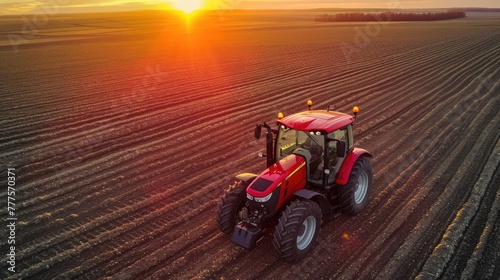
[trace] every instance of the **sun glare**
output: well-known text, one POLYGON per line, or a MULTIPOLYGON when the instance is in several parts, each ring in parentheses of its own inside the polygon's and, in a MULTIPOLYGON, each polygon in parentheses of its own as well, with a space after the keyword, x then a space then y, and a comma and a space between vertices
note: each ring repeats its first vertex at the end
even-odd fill
POLYGON ((175 8, 187 14, 191 13, 202 8, 203 4, 203 0, 174 0, 172 3, 175 8))

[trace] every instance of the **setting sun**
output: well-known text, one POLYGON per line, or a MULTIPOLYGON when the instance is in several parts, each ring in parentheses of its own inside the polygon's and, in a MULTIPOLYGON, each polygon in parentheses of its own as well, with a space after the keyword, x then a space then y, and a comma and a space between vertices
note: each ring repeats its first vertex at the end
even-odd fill
POLYGON ((174 0, 172 3, 175 8, 182 11, 186 13, 190 13, 194 11, 202 8, 203 4, 203 0, 174 0))

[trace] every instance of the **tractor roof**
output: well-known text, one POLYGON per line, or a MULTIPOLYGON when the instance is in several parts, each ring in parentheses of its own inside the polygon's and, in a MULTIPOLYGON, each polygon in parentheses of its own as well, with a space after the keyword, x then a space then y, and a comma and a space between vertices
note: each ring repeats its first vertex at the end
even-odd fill
POLYGON ((344 127, 354 122, 353 117, 347 114, 338 112, 321 110, 311 110, 287 116, 277 122, 289 128, 297 130, 310 132, 311 131, 324 131, 327 133, 329 133, 344 127))

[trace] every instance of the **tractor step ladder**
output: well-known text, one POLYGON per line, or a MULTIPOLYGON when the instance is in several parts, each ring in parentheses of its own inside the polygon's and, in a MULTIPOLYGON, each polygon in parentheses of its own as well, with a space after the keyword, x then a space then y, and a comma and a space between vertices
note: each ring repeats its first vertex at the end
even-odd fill
POLYGON ((331 219, 336 218, 342 214, 341 203, 340 186, 336 185, 332 188, 331 200, 332 202, 330 205, 330 217, 333 218, 331 219))

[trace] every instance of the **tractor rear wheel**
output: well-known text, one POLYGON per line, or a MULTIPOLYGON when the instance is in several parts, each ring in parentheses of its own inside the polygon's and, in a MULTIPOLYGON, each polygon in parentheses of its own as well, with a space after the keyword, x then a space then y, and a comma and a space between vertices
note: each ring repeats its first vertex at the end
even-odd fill
POLYGON ((230 186, 229 190, 221 197, 217 205, 216 216, 216 221, 219 228, 223 233, 229 234, 233 232, 235 226, 240 220, 238 216, 239 213, 245 205, 246 201, 246 190, 247 186, 241 182, 236 182, 235 184, 230 186))
POLYGON ((372 189, 373 179, 373 172, 371 164, 366 157, 360 157, 355 163, 351 171, 348 183, 340 188, 341 192, 342 206, 342 212, 349 214, 356 214, 361 212, 367 204, 372 189))
POLYGON ((318 204, 312 201, 306 200, 299 200, 297 201, 293 201, 283 212, 276 226, 274 234, 273 246, 276 252, 285 260, 291 262, 295 262, 303 258, 313 248, 319 233, 322 221, 321 218, 321 210, 318 204))

